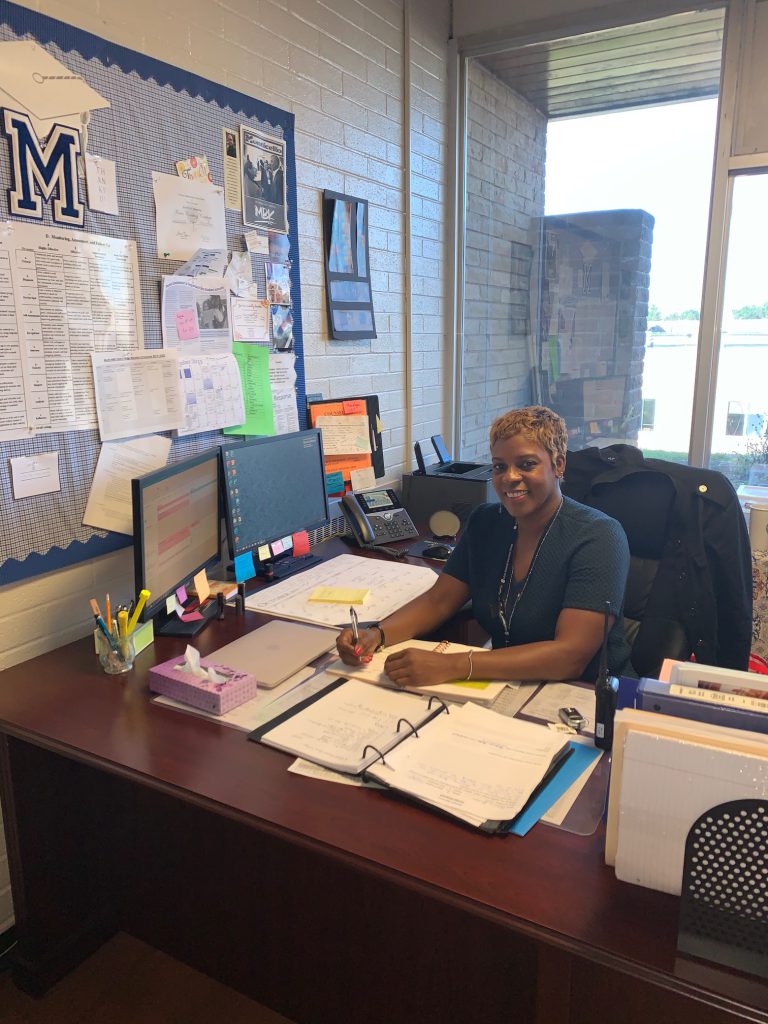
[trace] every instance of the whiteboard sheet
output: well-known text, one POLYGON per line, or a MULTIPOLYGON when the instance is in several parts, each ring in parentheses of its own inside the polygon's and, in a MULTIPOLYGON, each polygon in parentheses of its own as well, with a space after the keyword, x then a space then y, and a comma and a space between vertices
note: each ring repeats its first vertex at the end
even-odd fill
POLYGON ((382 619, 429 589, 436 582, 437 574, 430 568, 371 559, 351 554, 344 554, 262 589, 246 598, 246 608, 272 615, 331 626, 347 625, 343 610, 333 605, 324 605, 308 600, 316 587, 327 586, 369 590, 368 597, 359 612, 362 618, 377 620, 382 619))

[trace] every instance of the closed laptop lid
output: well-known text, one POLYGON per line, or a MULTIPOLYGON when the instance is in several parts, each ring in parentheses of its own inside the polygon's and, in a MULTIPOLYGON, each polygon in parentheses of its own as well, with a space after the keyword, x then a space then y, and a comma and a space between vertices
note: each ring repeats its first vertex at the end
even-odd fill
POLYGON ((270 689, 277 685, 321 655, 332 649, 335 645, 338 630, 289 621, 276 619, 256 629, 206 656, 207 661, 216 663, 254 675, 261 686, 270 689))

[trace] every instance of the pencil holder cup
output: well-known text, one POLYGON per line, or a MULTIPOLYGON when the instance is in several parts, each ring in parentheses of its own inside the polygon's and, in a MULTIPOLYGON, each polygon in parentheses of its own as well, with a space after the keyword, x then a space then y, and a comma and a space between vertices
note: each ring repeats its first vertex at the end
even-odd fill
POLYGON ((113 649, 108 639, 103 633, 98 633, 97 638, 97 651, 100 664, 104 672, 108 674, 118 674, 126 672, 132 669, 135 657, 135 651, 133 635, 113 640, 116 649, 113 649))

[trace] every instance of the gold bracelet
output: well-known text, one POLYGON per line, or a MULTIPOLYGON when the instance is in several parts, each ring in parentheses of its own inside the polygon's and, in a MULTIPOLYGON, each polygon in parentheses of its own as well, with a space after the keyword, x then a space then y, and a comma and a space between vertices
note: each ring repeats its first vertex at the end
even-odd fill
POLYGON ((473 672, 473 660, 472 662, 473 655, 473 651, 469 651, 468 653, 469 667, 469 671, 466 677, 467 680, 471 680, 473 672))

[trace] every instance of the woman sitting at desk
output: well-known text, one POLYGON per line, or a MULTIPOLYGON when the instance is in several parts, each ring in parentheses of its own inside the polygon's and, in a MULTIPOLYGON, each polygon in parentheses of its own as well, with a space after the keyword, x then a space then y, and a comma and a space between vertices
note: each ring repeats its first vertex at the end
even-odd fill
POLYGON ((347 665, 367 661, 378 648, 432 632, 458 612, 471 598, 475 618, 491 637, 493 650, 446 655, 412 648, 388 656, 385 667, 390 678, 400 686, 436 684, 456 679, 533 680, 596 679, 607 600, 611 604, 608 667, 617 676, 629 668, 629 648, 622 629, 622 609, 629 562, 628 542, 620 523, 602 513, 561 495, 560 485, 566 462, 567 432, 563 419, 546 407, 533 406, 505 413, 492 424, 490 435, 494 488, 501 504, 484 504, 474 510, 457 545, 433 587, 378 624, 361 631, 356 646, 349 628, 339 635, 336 648, 347 665))

